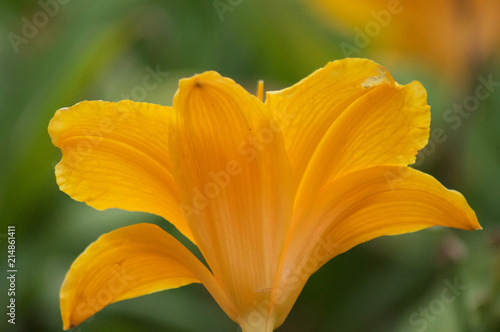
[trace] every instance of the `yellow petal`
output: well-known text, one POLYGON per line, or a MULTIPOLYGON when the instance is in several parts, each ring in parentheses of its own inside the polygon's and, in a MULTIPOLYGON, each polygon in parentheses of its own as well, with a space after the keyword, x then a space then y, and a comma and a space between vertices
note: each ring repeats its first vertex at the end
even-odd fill
POLYGON ((383 166, 358 171, 339 178, 321 190, 308 207, 303 209, 303 213, 299 216, 292 233, 281 275, 281 284, 279 293, 283 299, 296 297, 311 274, 333 257, 363 242, 385 235, 394 235, 412 232, 433 226, 444 226, 472 230, 481 228, 474 212, 460 193, 447 189, 431 176, 407 167, 397 167, 383 166))
POLYGON ((56 176, 60 189, 78 201, 82 201, 97 209, 118 208, 126 210, 147 212, 159 215, 170 221, 188 238, 192 237, 179 207, 180 199, 172 174, 173 164, 169 157, 168 142, 168 129, 172 113, 171 108, 162 106, 125 100, 117 103, 98 101, 85 101, 68 108, 57 111, 49 126, 49 133, 54 144, 62 150, 63 158, 56 168, 56 176))
POLYGON ((60 303, 64 329, 68 329, 76 326, 106 306, 114 302, 168 289, 175 288, 192 283, 203 283, 221 306, 230 316, 234 315, 234 311, 209 271, 195 256, 174 238, 159 227, 152 224, 137 224, 116 230, 102 236, 85 250, 76 260, 67 274, 62 286, 60 294, 60 303))
POLYGON ((267 93, 266 105, 278 121, 283 133, 286 147, 296 178, 300 180, 308 164, 316 149, 329 129, 338 117, 356 100, 369 92, 369 88, 364 87, 367 79, 382 77, 390 84, 395 84, 392 79, 381 66, 369 60, 361 59, 345 59, 328 63, 325 67, 318 70, 291 87, 282 90, 267 93))
POLYGON ((300 183, 296 200, 297 206, 307 206, 320 188, 337 177, 361 169, 381 165, 405 166, 414 162, 417 151, 427 144, 430 122, 430 108, 427 104, 426 92, 420 83, 416 82, 401 86, 394 82, 389 74, 382 68, 370 61, 357 59, 349 59, 333 63, 301 82, 289 92, 280 92, 280 96, 274 103, 270 94, 269 106, 284 113, 299 114, 284 128, 284 134, 287 144, 287 150, 300 183), (322 84, 315 81, 320 78, 324 80, 322 84), (338 82, 345 77, 345 82, 338 82))
POLYGON ((176 180, 181 191, 184 210, 195 239, 214 274, 233 301, 242 317, 238 323, 254 309, 257 303, 265 303, 274 284, 278 262, 291 217, 293 188, 290 166, 285 151, 281 134, 270 114, 266 112, 262 102, 231 80, 213 72, 207 72, 181 81, 173 105, 176 121, 172 126, 171 155, 176 167, 176 180))
POLYGON ((383 165, 405 166, 414 162, 418 151, 427 144, 429 134, 430 118, 430 108, 426 102, 426 92, 420 83, 414 82, 408 85, 400 87, 394 87, 384 84, 379 86, 352 104, 332 126, 316 149, 302 180, 301 189, 305 190, 303 194, 307 195, 308 189, 312 191, 320 188, 323 184, 347 173, 374 166, 383 165))

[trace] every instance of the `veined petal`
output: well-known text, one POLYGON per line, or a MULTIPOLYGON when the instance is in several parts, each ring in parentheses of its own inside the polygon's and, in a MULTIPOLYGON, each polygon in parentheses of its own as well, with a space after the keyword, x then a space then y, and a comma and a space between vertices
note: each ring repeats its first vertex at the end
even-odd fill
POLYGON ((207 72, 181 81, 173 104, 176 120, 172 126, 170 144, 171 156, 176 166, 176 180, 181 192, 184 211, 196 241, 214 274, 233 301, 241 315, 238 324, 255 309, 255 305, 269 298, 275 280, 278 263, 291 218, 293 195, 293 181, 281 134, 273 121, 271 114, 267 113, 262 102, 233 81, 214 72, 207 72))
POLYGON ((331 127, 321 142, 317 147, 304 174, 298 193, 297 204, 301 204, 301 197, 308 201, 322 186, 347 173, 362 169, 380 165, 405 166, 414 162, 418 151, 427 144, 430 127, 430 108, 427 104, 425 90, 420 83, 414 82, 405 86, 392 87, 386 84, 382 84, 354 102, 337 120, 331 127))
POLYGON ((312 202, 297 219, 291 237, 281 273, 276 303, 290 297, 295 299, 310 275, 333 257, 359 244, 380 236, 402 234, 419 230, 433 226, 444 226, 472 230, 481 228, 474 212, 460 193, 447 189, 431 176, 408 167, 379 166, 354 172, 337 179, 321 190, 312 202))
POLYGON ((328 63, 325 67, 318 70, 291 87, 279 91, 267 92, 266 105, 276 118, 282 130, 288 155, 297 180, 300 181, 316 149, 332 125, 343 112, 355 101, 362 96, 370 92, 377 84, 386 83, 392 86, 395 84, 391 76, 379 65, 370 60, 362 59, 345 59, 328 63))
POLYGON ((102 236, 85 250, 75 261, 67 274, 62 286, 60 294, 60 303, 64 329, 68 329, 76 326, 109 304, 122 300, 178 287, 192 283, 202 282, 229 316, 234 316, 234 311, 211 273, 194 255, 174 238, 158 226, 151 224, 138 224, 118 229, 102 236))
POLYGON ((147 212, 159 215, 170 221, 186 236, 192 240, 192 236, 179 207, 180 201, 178 191, 172 175, 173 164, 169 157, 168 142, 168 130, 172 114, 171 108, 157 105, 124 100, 117 103, 100 101, 85 101, 68 108, 58 110, 49 125, 49 131, 53 144, 62 150, 63 158, 56 168, 56 176, 60 189, 78 201, 82 201, 97 209, 118 208, 126 210, 147 212))
MULTIPOLYGON (((292 119, 284 133, 290 158, 299 180, 296 202, 296 210, 308 205, 322 186, 347 173, 362 169, 380 165, 405 166, 414 162, 417 151, 427 144, 430 127, 430 108, 427 104, 427 93, 420 83, 416 82, 401 86, 393 81, 389 74, 380 67, 377 75, 371 76, 374 69, 368 65, 377 66, 370 61, 355 59, 347 59, 346 69, 358 68, 354 75, 357 86, 347 85, 343 89, 358 91, 338 96, 334 89, 318 89, 319 92, 306 94, 307 98, 301 96, 298 92, 289 94, 290 104, 295 99, 299 100, 290 107, 285 101, 281 104, 268 104, 274 109, 288 108, 295 109, 302 121, 296 123, 292 119), (341 101, 336 102, 335 107, 315 101, 328 100, 331 104, 338 97, 341 101), (324 116, 324 112, 332 112, 333 115, 324 116), (364 70, 369 74, 363 76, 364 70)), ((300 83, 297 89, 308 87, 313 92, 317 88, 313 78, 300 83)), ((323 68, 325 74, 330 72, 323 68)))

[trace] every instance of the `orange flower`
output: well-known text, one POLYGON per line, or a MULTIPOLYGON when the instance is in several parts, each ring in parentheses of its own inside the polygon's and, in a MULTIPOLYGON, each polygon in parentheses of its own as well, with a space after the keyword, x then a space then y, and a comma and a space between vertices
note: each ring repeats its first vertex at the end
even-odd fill
POLYGON ((461 193, 448 190, 432 177, 406 166, 414 162, 417 151, 426 145, 429 132, 430 111, 424 89, 418 81, 401 86, 379 65, 365 59, 346 59, 328 64, 290 88, 268 93, 265 104, 231 80, 211 71, 181 80, 171 108, 125 100, 117 103, 89 100, 58 111, 48 126, 53 143, 63 151, 63 158, 56 168, 57 181, 61 189, 73 198, 98 209, 115 208, 154 213, 167 219, 198 247, 206 260, 208 268, 174 238, 159 227, 151 224, 136 224, 103 235, 77 258, 67 275, 61 289, 61 311, 65 329, 74 327, 110 303, 192 283, 202 283, 229 317, 241 326, 243 331, 271 331, 282 324, 311 274, 332 258, 356 245, 379 236, 407 233, 437 225, 473 230, 481 227, 461 193))
POLYGON ((409 0, 354 0, 350 1, 326 0, 310 0, 321 15, 340 27, 348 34, 353 36, 352 40, 338 44, 346 56, 359 56, 365 48, 392 57, 400 56, 414 60, 423 59, 434 66, 442 74, 457 78, 467 77, 483 63, 489 60, 499 51, 500 41, 498 34, 500 27, 500 2, 496 0, 443 0, 439 1, 409 0))

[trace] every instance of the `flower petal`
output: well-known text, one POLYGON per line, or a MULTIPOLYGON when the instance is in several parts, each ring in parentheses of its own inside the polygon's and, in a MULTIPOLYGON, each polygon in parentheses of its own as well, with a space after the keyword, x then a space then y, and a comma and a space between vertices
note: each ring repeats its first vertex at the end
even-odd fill
POLYGON ((427 144, 430 126, 430 108, 427 104, 426 92, 420 83, 414 82, 404 86, 397 85, 383 68, 368 60, 349 59, 333 63, 299 83, 289 91, 280 93, 281 103, 270 101, 269 107, 285 112, 292 112, 299 115, 285 127, 284 133, 291 162, 300 181, 296 201, 297 207, 308 206, 322 186, 345 174, 361 169, 381 165, 405 166, 414 162, 417 151, 427 144), (316 82, 321 77, 325 83, 316 82), (337 82, 344 78, 346 82, 337 82), (375 69, 378 73, 373 76, 375 69))
POLYGON ((345 59, 328 63, 325 67, 318 70, 291 87, 279 91, 267 92, 266 105, 278 121, 283 133, 287 150, 296 178, 300 181, 316 148, 320 143, 331 126, 344 111, 356 100, 371 90, 366 84, 366 79, 380 77, 394 86, 394 82, 381 66, 369 60, 361 59, 345 59))
POLYGON ((278 263, 291 218, 293 195, 293 183, 290 167, 284 147, 283 139, 270 114, 266 112, 263 103, 230 79, 222 77, 216 72, 207 72, 181 81, 179 89, 174 99, 173 107, 176 119, 171 131, 174 136, 170 139, 172 160, 176 166, 176 180, 180 189, 185 214, 196 241, 214 274, 231 298, 243 317, 255 309, 255 302, 268 298, 275 280, 278 263))
POLYGON ((353 103, 331 127, 317 148, 304 175, 298 194, 309 200, 313 194, 325 184, 347 173, 362 169, 380 165, 405 166, 414 162, 418 151, 427 144, 430 127, 430 108, 426 102, 426 92, 420 83, 414 82, 405 86, 392 87, 385 84, 379 86, 353 103))
POLYGON ((102 236, 85 250, 75 261, 66 276, 60 292, 61 310, 64 329, 68 329, 76 326, 109 304, 119 301, 189 284, 202 282, 226 312, 234 317, 234 311, 209 270, 188 250, 174 238, 159 227, 152 224, 138 224, 118 229, 102 236))
POLYGON ((280 293, 283 298, 296 297, 311 274, 333 257, 359 244, 380 236, 402 234, 419 230, 433 226, 444 226, 472 230, 481 228, 474 212, 460 193, 447 189, 431 176, 408 167, 381 166, 350 173, 334 181, 320 191, 307 209, 299 216, 292 233, 281 273, 280 293))
POLYGON ((98 101, 84 101, 69 108, 57 111, 49 126, 49 133, 54 144, 62 150, 63 158, 56 168, 56 176, 60 189, 78 201, 82 201, 97 209, 118 208, 126 210, 147 212, 159 215, 170 221, 186 236, 192 240, 192 236, 179 207, 180 201, 175 182, 171 173, 173 166, 169 156, 168 143, 168 129, 172 113, 170 107, 134 102, 125 100, 117 103, 98 101))

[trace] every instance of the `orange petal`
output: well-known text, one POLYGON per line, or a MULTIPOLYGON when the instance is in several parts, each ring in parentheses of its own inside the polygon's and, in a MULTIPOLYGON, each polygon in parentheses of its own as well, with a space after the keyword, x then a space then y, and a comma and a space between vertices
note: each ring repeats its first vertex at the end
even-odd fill
POLYGON ((67 274, 62 286, 60 294, 60 303, 64 329, 68 329, 76 326, 109 304, 119 301, 164 290, 175 288, 192 283, 203 283, 221 306, 229 315, 234 317, 234 311, 212 275, 204 265, 188 250, 174 238, 159 227, 152 224, 137 224, 116 230, 102 236, 85 250, 75 261, 67 274))
POLYGON ((279 293, 283 299, 296 298, 309 276, 331 258, 359 244, 380 236, 402 234, 419 230, 433 226, 444 226, 472 230, 481 228, 474 212, 460 193, 447 189, 431 176, 407 167, 382 166, 358 171, 339 178, 321 190, 309 206, 302 209, 304 212, 299 216, 292 233, 281 274, 281 284, 279 293))
POLYGON ((318 70, 291 87, 279 91, 267 92, 266 105, 278 121, 284 135, 287 152, 298 182, 302 177, 308 164, 316 149, 331 126, 344 111, 356 100, 371 90, 365 87, 367 79, 380 76, 386 79, 390 84, 394 83, 392 79, 381 66, 369 60, 361 59, 346 59, 328 63, 325 67, 318 70))
POLYGON ((125 100, 117 103, 98 101, 85 101, 68 108, 57 111, 49 126, 49 132, 53 143, 63 151, 63 158, 56 168, 56 176, 60 189, 76 200, 84 202, 97 209, 118 208, 126 210, 148 212, 162 216, 176 226, 186 237, 193 239, 179 207, 180 201, 178 191, 171 173, 173 166, 169 156, 168 143, 168 130, 172 113, 171 108, 162 106, 125 100))
POLYGON ((427 104, 426 91, 418 81, 404 86, 397 85, 383 68, 368 60, 354 59, 347 59, 332 63, 291 88, 280 92, 278 97, 268 96, 271 109, 288 114, 298 114, 284 128, 284 134, 290 159, 300 182, 296 202, 296 206, 307 206, 322 186, 340 176, 361 169, 381 165, 405 166, 414 162, 417 151, 427 144, 430 122, 430 108, 427 104))
POLYGON ((275 281, 277 267, 291 218, 293 190, 291 172, 281 134, 270 114, 266 112, 262 102, 231 80, 213 72, 207 72, 181 81, 173 105, 176 121, 172 126, 171 155, 176 167, 176 177, 187 219, 197 243, 217 279, 233 300, 243 319, 256 309, 256 303, 262 304, 268 298, 275 281))

